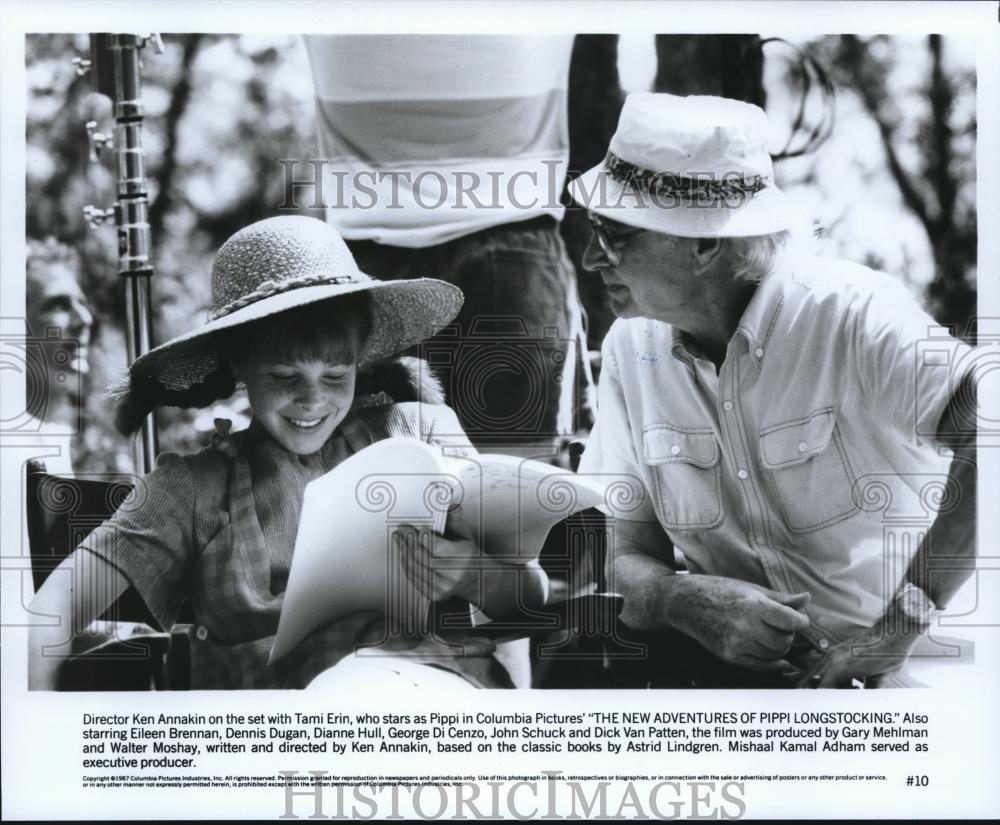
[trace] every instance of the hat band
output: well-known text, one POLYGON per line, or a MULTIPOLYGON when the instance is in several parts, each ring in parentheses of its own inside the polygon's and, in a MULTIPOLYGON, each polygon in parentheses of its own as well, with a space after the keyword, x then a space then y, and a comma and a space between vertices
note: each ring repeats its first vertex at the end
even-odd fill
POLYGON ((717 175, 709 173, 705 174, 688 175, 653 171, 624 160, 609 151, 604 162, 605 170, 610 177, 622 185, 650 194, 657 199, 657 205, 716 206, 739 208, 768 185, 767 178, 761 175, 748 175, 733 171, 717 175))
POLYGON ((213 321, 230 314, 260 300, 303 287, 319 285, 333 285, 353 283, 360 283, 361 279, 353 275, 332 276, 323 274, 314 274, 279 281, 267 280, 261 282, 256 289, 229 302, 209 313, 209 320, 213 321))

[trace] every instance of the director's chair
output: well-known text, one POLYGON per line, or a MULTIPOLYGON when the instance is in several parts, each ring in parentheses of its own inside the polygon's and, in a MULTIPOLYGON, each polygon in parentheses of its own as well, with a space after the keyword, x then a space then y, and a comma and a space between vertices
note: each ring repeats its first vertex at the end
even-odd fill
MULTIPOLYGON (((150 627, 155 623, 143 601, 130 587, 103 615, 74 642, 73 651, 60 668, 57 690, 118 690, 187 689, 190 684, 190 650, 185 615, 170 633, 156 632, 150 627)), ((111 516, 128 495, 134 485, 121 478, 68 478, 47 473, 43 461, 31 460, 25 464, 25 510, 34 588, 36 592, 56 567, 73 552, 90 532, 111 516)))

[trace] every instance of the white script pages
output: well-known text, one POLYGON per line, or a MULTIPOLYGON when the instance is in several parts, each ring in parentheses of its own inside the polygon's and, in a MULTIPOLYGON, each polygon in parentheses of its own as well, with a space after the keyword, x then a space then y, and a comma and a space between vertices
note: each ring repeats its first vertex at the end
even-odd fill
POLYGON ((387 605, 400 603, 411 589, 390 536, 398 525, 409 524, 442 536, 447 530, 472 538, 479 551, 470 564, 483 558, 519 565, 537 559, 551 526, 577 512, 605 504, 605 484, 540 462, 503 455, 445 456, 440 450, 416 439, 395 438, 380 441, 356 454, 307 486, 279 627, 269 660, 275 661, 294 649, 307 635, 331 621, 358 611, 386 612, 387 605))

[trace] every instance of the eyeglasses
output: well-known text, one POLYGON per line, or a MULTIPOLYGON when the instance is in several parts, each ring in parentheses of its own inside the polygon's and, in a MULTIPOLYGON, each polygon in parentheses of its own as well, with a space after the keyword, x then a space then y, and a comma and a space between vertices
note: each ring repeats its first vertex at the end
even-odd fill
POLYGON ((647 230, 641 228, 617 224, 612 229, 612 225, 592 212, 588 212, 588 217, 591 224, 592 230, 605 257, 612 266, 616 267, 620 265, 622 258, 622 251, 626 240, 647 230))

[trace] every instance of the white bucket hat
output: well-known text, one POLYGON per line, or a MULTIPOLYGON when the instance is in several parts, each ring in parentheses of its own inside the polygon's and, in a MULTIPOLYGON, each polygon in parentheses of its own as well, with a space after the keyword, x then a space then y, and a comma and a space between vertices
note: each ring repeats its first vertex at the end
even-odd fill
POLYGON ((591 211, 629 225, 684 237, 740 237, 762 235, 803 226, 803 218, 774 184, 772 162, 766 148, 767 118, 759 107, 744 102, 712 96, 679 96, 656 93, 633 93, 627 96, 605 160, 570 183, 570 192, 575 202, 591 211))

